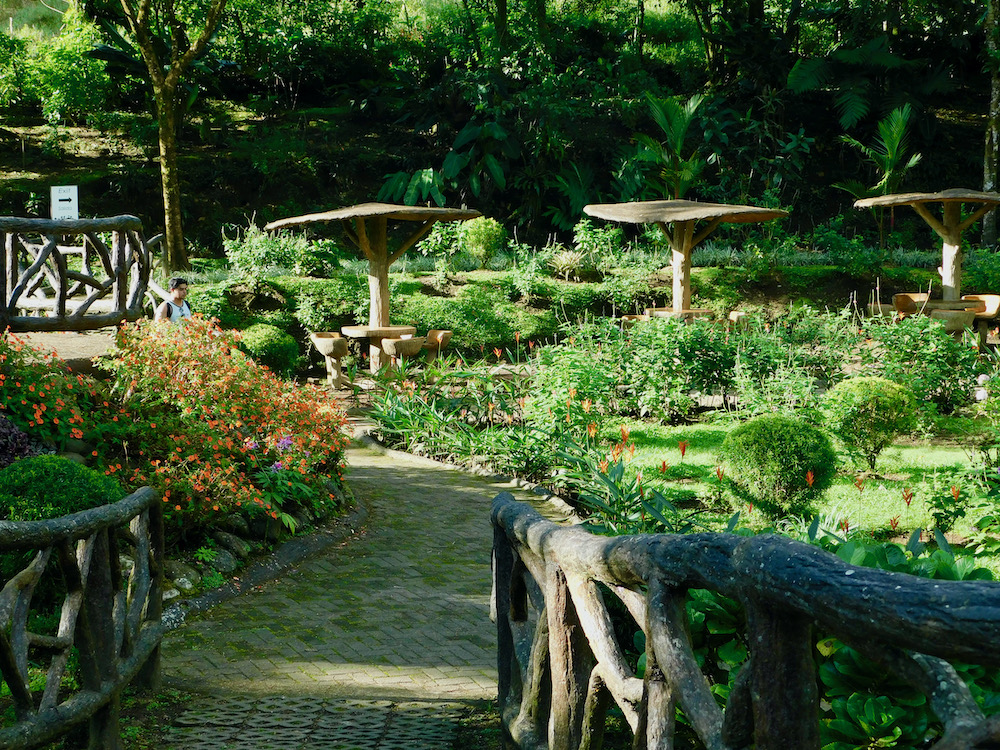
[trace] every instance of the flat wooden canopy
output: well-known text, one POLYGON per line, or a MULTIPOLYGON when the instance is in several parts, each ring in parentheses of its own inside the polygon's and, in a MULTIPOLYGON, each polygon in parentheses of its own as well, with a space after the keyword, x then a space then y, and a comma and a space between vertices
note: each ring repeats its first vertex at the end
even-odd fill
POLYGON ((1000 193, 985 192, 966 189, 955 188, 935 193, 910 193, 879 196, 857 200, 854 205, 856 208, 885 207, 905 205, 914 205, 937 202, 942 203, 979 203, 987 205, 1000 205, 1000 193))
POLYGON ((420 207, 370 202, 333 210, 282 219, 270 222, 264 227, 267 231, 316 223, 380 217, 404 221, 448 221, 473 219, 482 216, 481 212, 470 209, 420 207))
POLYGON ((716 220, 720 223, 754 223, 787 216, 788 211, 750 206, 707 203, 685 200, 659 200, 624 203, 602 204, 591 204, 584 207, 584 213, 598 218, 627 223, 669 223, 702 220, 716 220))

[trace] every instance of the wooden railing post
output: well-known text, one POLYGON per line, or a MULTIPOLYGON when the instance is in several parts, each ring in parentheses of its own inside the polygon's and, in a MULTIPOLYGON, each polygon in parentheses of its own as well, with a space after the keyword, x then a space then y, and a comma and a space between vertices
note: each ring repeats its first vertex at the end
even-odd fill
POLYGON ((580 746, 590 673, 593 665, 588 644, 571 597, 564 572, 553 562, 546 567, 545 595, 549 634, 549 645, 552 688, 551 711, 549 727, 549 750, 574 750, 580 746))
MULTIPOLYGON (((115 636, 112 609, 116 585, 112 578, 111 554, 108 529, 104 529, 96 535, 84 596, 85 620, 81 619, 89 630, 93 661, 85 665, 81 662, 81 678, 85 688, 98 691, 106 684, 115 684, 117 677, 117 655, 115 651, 115 636)), ((113 690, 108 701, 91 716, 88 750, 116 750, 120 747, 119 734, 120 691, 113 690)))
POLYGON ((492 579, 493 614, 496 623, 498 636, 497 655, 498 683, 498 701, 501 713, 510 698, 512 677, 512 673, 516 663, 515 658, 513 636, 510 624, 511 608, 511 594, 510 590, 513 566, 513 554, 511 545, 502 528, 495 526, 492 559, 492 579))
POLYGON ((818 730, 818 692, 814 662, 811 621, 792 612, 765 606, 748 596, 745 602, 751 665, 751 693, 753 705, 755 747, 759 750, 817 750, 820 746, 818 730))

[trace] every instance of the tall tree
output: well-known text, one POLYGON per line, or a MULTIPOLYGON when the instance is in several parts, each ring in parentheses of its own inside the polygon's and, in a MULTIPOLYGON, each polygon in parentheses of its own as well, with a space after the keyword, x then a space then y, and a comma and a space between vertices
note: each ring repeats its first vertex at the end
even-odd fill
POLYGON ((130 29, 148 70, 156 107, 158 130, 166 248, 165 265, 171 272, 189 268, 182 226, 181 197, 177 141, 181 107, 181 80, 190 66, 204 51, 219 21, 227 0, 210 0, 202 28, 194 42, 190 42, 185 26, 176 13, 175 0, 120 0, 130 29))
MULTIPOLYGON (((991 94, 987 122, 984 161, 984 170, 983 189, 986 193, 998 190, 998 160, 1000 160, 1000 21, 998 21, 998 0, 988 0, 985 22, 986 46, 986 67, 990 75, 991 83, 991 94)), ((996 212, 989 212, 983 219, 982 243, 986 245, 994 245, 997 240, 997 223, 996 212)))

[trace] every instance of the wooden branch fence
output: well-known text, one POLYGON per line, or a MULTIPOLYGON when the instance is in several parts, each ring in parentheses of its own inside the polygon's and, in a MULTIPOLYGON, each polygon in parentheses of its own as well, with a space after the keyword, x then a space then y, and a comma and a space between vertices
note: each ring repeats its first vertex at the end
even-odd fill
POLYGON ((134 680, 145 687, 156 688, 159 680, 159 644, 167 628, 161 620, 162 561, 164 552, 162 507, 157 492, 144 487, 119 502, 51 520, 28 522, 0 521, 0 555, 11 561, 20 553, 31 560, 0 589, 0 675, 11 693, 16 721, 11 725, 0 726, 0 748, 18 750, 40 747, 88 721, 88 747, 114 750, 120 747, 118 717, 121 688, 134 680), (36 632, 32 596, 43 582, 65 590, 55 635, 36 632), (44 686, 40 696, 31 689, 32 674, 40 665, 46 670, 44 686), (75 689, 64 679, 71 676, 70 659, 75 652, 77 661, 75 689), (120 554, 127 551, 133 562, 130 570, 123 570, 120 554))
POLYGON ((149 243, 144 239, 140 220, 133 216, 123 216, 81 220, 52 220, 0 217, 0 299, 4 300, 0 313, 0 331, 7 327, 14 331, 74 331, 93 330, 140 318, 151 270, 149 243))
POLYGON ((580 528, 555 525, 504 492, 493 501, 494 547, 493 613, 498 627, 499 704, 507 743, 523 750, 597 750, 602 747, 606 711, 614 700, 635 736, 633 748, 673 749, 675 707, 679 707, 704 747, 711 749, 819 750, 819 706, 813 630, 834 636, 923 692, 945 729, 934 750, 1000 746, 1000 717, 985 718, 962 679, 946 659, 1000 667, 1000 583, 933 580, 849 565, 823 550, 775 535, 747 537, 725 534, 595 536, 580 528), (685 597, 689 589, 708 589, 743 603, 749 659, 742 666, 723 712, 696 660, 687 632, 685 597), (641 680, 630 667, 617 640, 605 596, 618 597, 646 636, 646 669, 641 680))

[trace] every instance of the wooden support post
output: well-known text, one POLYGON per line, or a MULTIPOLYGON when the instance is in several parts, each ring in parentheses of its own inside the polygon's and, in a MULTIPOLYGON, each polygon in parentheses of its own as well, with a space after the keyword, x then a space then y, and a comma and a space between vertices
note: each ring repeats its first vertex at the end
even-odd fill
POLYGON ((556 565, 551 563, 546 566, 545 598, 549 630, 549 645, 552 680, 552 697, 548 736, 549 740, 549 750, 575 750, 581 745, 583 721, 589 678, 592 667, 590 652, 571 597, 564 572, 556 565))
POLYGON ((755 747, 759 750, 819 750, 818 718, 818 692, 812 646, 812 626, 808 620, 788 610, 779 612, 748 596, 746 601, 747 627, 751 664, 750 680, 755 732, 755 747))

